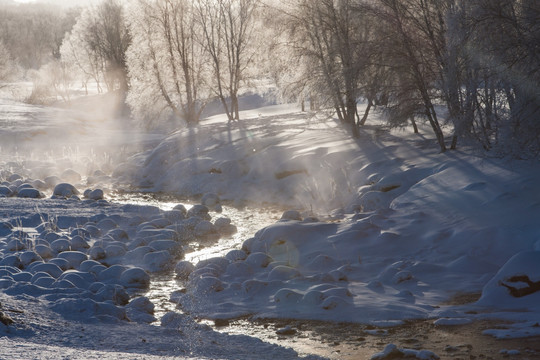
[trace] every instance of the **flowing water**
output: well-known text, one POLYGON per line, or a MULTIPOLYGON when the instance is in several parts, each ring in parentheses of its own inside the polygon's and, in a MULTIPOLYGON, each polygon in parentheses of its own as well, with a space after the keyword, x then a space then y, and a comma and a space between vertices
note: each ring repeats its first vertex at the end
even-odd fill
MULTIPOLYGON (((334 324, 311 322, 312 323, 279 320, 273 321, 257 322, 246 319, 231 320, 227 326, 215 326, 216 331, 239 335, 247 335, 259 338, 264 341, 292 348, 302 355, 313 354, 326 357, 338 359, 344 358, 338 347, 342 345, 332 336, 339 332, 334 324), (276 330, 287 325, 293 326, 299 330, 297 334, 292 336, 276 335, 276 330), (325 334, 325 329, 334 329, 325 334)), ((218 256, 223 256, 232 249, 239 249, 244 241, 253 236, 259 230, 278 221, 284 211, 275 207, 253 207, 247 206, 240 209, 232 206, 223 205, 223 213, 210 212, 213 219, 223 216, 230 218, 232 223, 237 227, 237 232, 230 236, 219 239, 216 243, 206 246, 199 246, 192 244, 193 250, 185 253, 185 259, 195 264, 199 261, 218 256)), ((175 277, 174 272, 169 273, 153 274, 149 290, 144 295, 148 297, 155 306, 156 326, 164 314, 170 311, 180 311, 175 304, 169 301, 170 294, 184 287, 184 283, 175 277)), ((125 194, 114 197, 113 202, 156 206, 163 210, 170 210, 180 202, 189 209, 195 202, 172 198, 143 194, 125 194)), ((213 321, 201 320, 209 325, 214 326, 213 321)))

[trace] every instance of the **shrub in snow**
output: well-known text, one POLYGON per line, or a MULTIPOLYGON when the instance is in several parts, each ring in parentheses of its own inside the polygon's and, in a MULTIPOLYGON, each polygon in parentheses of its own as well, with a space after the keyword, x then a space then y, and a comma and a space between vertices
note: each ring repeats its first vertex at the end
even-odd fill
POLYGON ((60 183, 55 186, 53 192, 53 196, 68 198, 79 194, 79 191, 72 185, 68 183, 60 183))
POLYGON ((435 360, 440 358, 433 352, 426 350, 400 349, 396 345, 392 344, 388 344, 381 353, 374 354, 371 358, 371 360, 375 360, 396 359, 405 358, 425 360, 435 360))
POLYGON ((201 200, 201 204, 209 208, 211 208, 220 203, 220 199, 218 195, 212 193, 208 193, 203 196, 201 200))
POLYGON ((150 281, 150 277, 147 272, 140 268, 136 267, 125 270, 120 277, 119 283, 126 287, 131 288, 145 288, 149 287, 150 281))
POLYGON ((164 250, 165 251, 160 251, 148 253, 143 257, 143 262, 144 266, 148 271, 153 272, 159 272, 169 270, 173 268, 175 260, 172 255, 168 251, 164 250))
POLYGON ((302 219, 302 217, 299 211, 293 210, 288 210, 283 213, 281 217, 281 220, 296 220, 301 221, 302 219))

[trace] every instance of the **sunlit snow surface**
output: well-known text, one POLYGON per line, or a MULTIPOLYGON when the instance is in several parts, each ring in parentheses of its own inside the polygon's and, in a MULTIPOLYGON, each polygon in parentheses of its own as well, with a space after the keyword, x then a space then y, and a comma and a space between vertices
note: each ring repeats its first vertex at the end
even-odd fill
MULTIPOLYGON (((540 169, 537 162, 479 157, 456 150, 441 155, 429 135, 417 136, 408 130, 382 131, 372 124, 362 129, 359 140, 354 140, 330 118, 295 111, 291 106, 276 106, 245 113, 241 123, 228 125, 223 117, 213 117, 195 129, 181 129, 162 138, 134 135, 129 142, 145 142, 141 149, 120 165, 109 158, 104 186, 110 190, 133 189, 195 198, 213 192, 229 203, 256 213, 256 204, 273 205, 301 210, 303 220, 282 220, 259 231, 252 239, 235 239, 248 257, 209 258, 222 253, 207 254, 187 283, 185 292, 174 292, 172 297, 184 312, 210 319, 244 316, 362 322, 378 326, 397 325, 408 319, 431 319, 447 323, 463 323, 464 319, 499 318, 516 322, 515 326, 485 332, 500 337, 538 335, 538 291, 518 297, 511 295, 510 288, 535 288, 526 282, 539 283, 540 224, 540 169), (483 293, 478 302, 459 306, 442 305, 456 294, 483 293)), ((14 339, 30 339, 53 348, 67 337, 67 346, 78 348, 86 344, 91 359, 101 348, 114 351, 109 358, 128 356, 125 352, 156 355, 213 358, 247 358, 255 352, 269 358, 295 357, 295 353, 248 338, 230 338, 186 319, 182 331, 145 325, 121 324, 106 325, 114 337, 101 335, 99 320, 73 324, 65 307, 59 307, 56 298, 20 283, 10 286, 0 300, 3 307, 26 308, 40 315, 25 326, 2 328, 5 357, 15 353, 14 339), (80 327, 80 338, 72 335, 80 327)), ((65 200, 0 198, 2 220, 32 229, 38 212, 53 213, 73 228, 80 218, 91 222, 94 215, 116 218, 130 235, 135 234, 134 217, 142 221, 161 216, 159 211, 150 214, 131 206, 65 200)), ((4 118, 0 139, 21 137, 37 128, 39 140, 58 139, 57 132, 68 138, 70 144, 101 144, 99 139, 126 144, 110 127, 81 131, 96 124, 72 119, 64 123, 46 109, 11 103, 7 104, 20 115, 4 118), (44 123, 32 121, 34 115, 44 123)), ((35 178, 62 173, 66 167, 76 168, 84 177, 76 184, 81 192, 102 183, 87 183, 91 176, 80 163, 103 169, 99 161, 73 153, 60 161, 53 155, 36 164, 35 152, 23 153, 11 143, 2 144, 2 160, 7 170, 27 169, 23 176, 35 178)), ((33 144, 31 138, 23 140, 28 145, 59 146, 58 142, 33 144)), ((19 345, 32 353, 30 343, 19 345)), ((109 146, 110 154, 120 153, 109 146)), ((370 120, 378 124, 377 115, 370 120)))

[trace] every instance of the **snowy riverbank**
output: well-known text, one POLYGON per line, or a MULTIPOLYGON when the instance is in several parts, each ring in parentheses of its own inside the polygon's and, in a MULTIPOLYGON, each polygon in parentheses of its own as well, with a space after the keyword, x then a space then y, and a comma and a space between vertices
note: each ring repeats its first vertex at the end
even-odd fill
MULTIPOLYGON (((168 315, 159 327, 144 324, 152 317, 151 305, 136 293, 147 285, 147 272, 176 270, 186 281, 186 287, 171 294, 171 298, 185 313, 209 319, 227 319, 241 316, 351 321, 382 328, 413 319, 427 319, 450 326, 482 319, 507 319, 511 323, 485 332, 496 337, 539 336, 540 243, 538 221, 540 168, 537 162, 480 157, 457 151, 440 154, 433 140, 405 130, 382 131, 378 126, 367 126, 354 141, 330 119, 295 112, 285 105, 244 112, 242 122, 229 127, 221 116, 209 118, 198 129, 182 129, 158 142, 155 134, 144 148, 120 165, 107 160, 105 166, 92 157, 92 167, 83 156, 63 162, 17 157, 10 161, 8 153, 3 154, 2 179, 6 198, 0 199, 1 225, 2 311, 15 322, 0 329, 5 336, 2 356, 16 356, 19 345, 33 355, 34 343, 50 346, 50 359, 59 345, 82 351, 71 358, 99 357, 105 349, 110 359, 131 355, 207 358, 250 358, 254 352, 270 358, 293 358, 297 353, 247 337, 233 337, 221 334, 185 315, 168 315), (181 208, 167 212, 154 207, 113 204, 99 198, 84 200, 83 191, 92 188, 115 189, 136 189, 194 197, 212 193, 237 206, 260 203, 277 204, 297 210, 286 213, 283 220, 260 231, 224 257, 207 259, 193 265, 181 261, 184 249, 193 239, 214 238, 229 224, 213 211, 216 204, 207 202, 212 219, 201 206, 189 214, 181 208), (49 198, 55 181, 73 183, 81 194, 76 198, 49 198), (456 295, 482 293, 479 301, 462 305, 443 305, 456 295), (20 193, 37 195, 35 199, 21 198, 20 193)), ((115 133, 98 130, 84 136, 73 132, 70 142, 92 144, 93 138, 115 133)), ((37 132, 36 137, 50 138, 62 123, 56 123, 37 132)), ((20 148, 36 144, 33 138, 22 138, 20 148)), ((50 142, 42 142, 36 151, 50 150, 50 142)), ((12 128, 6 128, 3 135, 7 138, 12 128)))

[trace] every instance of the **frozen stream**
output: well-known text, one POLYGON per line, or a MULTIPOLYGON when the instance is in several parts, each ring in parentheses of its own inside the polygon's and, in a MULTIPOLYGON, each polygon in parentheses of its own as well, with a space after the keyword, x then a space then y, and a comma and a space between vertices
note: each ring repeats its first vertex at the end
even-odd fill
MULTIPOLYGON (((253 322, 246 319, 235 319, 225 326, 215 326, 213 321, 201 320, 221 332, 254 336, 264 341, 290 347, 302 355, 317 355, 334 359, 351 359, 356 358, 357 350, 362 341, 358 340, 362 331, 358 326, 333 324, 321 322, 302 322, 279 320, 253 322), (291 326, 299 330, 296 334, 289 336, 277 335, 275 330, 287 325, 291 326)), ((237 226, 238 231, 231 236, 219 239, 215 244, 198 248, 185 254, 185 259, 195 264, 199 261, 217 256, 223 256, 230 250, 240 248, 243 242, 254 235, 257 231, 276 222, 281 217, 283 210, 272 207, 263 207, 256 208, 248 206, 241 209, 230 206, 224 205, 222 214, 211 212, 213 219, 223 215, 231 219, 231 223, 237 226)), ((144 294, 155 304, 155 317, 159 320, 166 313, 170 311, 179 311, 174 303, 169 301, 170 294, 184 287, 183 282, 175 277, 174 272, 153 275, 149 290, 144 294)), ((126 194, 115 197, 113 201, 119 203, 157 206, 163 210, 170 210, 179 203, 184 204, 188 209, 194 204, 189 201, 163 197, 156 197, 145 194, 126 194)))

